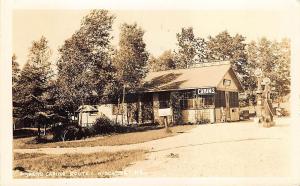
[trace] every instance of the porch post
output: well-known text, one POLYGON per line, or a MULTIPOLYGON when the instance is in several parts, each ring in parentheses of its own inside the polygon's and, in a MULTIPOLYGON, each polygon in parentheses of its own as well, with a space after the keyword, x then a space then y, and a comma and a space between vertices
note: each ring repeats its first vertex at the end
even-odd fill
POLYGON ((138 97, 138 123, 139 125, 142 124, 142 115, 141 100, 141 95, 139 92, 138 97))
POLYGON ((153 93, 153 111, 154 123, 160 123, 158 111, 159 109, 159 100, 158 95, 157 93, 153 93))

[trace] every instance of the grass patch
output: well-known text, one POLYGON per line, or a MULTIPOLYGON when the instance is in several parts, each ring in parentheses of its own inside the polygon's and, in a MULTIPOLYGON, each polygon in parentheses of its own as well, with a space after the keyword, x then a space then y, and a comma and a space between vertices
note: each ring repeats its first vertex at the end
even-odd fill
POLYGON ((84 140, 57 142, 37 144, 32 143, 33 138, 14 139, 13 144, 15 149, 38 148, 43 148, 70 147, 103 146, 121 145, 130 144, 140 143, 163 138, 176 135, 182 133, 191 129, 195 127, 195 125, 179 125, 168 128, 173 132, 166 132, 165 128, 156 129, 140 132, 135 132, 120 134, 115 134, 88 138, 84 140))
POLYGON ((109 152, 103 152, 84 154, 64 154, 60 155, 50 154, 44 154, 30 153, 26 154, 16 153, 14 155, 14 161, 13 165, 14 169, 14 178, 107 178, 116 176, 121 175, 126 173, 121 171, 127 166, 136 161, 143 160, 145 155, 146 151, 142 150, 133 150, 131 151, 109 152))

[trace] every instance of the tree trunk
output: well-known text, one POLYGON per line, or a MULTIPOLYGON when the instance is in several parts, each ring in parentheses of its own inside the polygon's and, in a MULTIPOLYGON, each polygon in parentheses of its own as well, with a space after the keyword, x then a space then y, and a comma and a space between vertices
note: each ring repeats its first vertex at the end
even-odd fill
POLYGON ((44 124, 44 134, 43 134, 45 137, 46 133, 46 124, 44 124))
MULTIPOLYGON (((74 108, 76 107, 73 105, 73 114, 74 120, 75 122, 76 113, 74 108)), ((72 121, 73 123, 73 119, 71 119, 72 121)), ((79 115, 78 116, 79 118, 79 115)), ((68 118, 69 120, 69 117, 68 118)), ((77 121, 78 123, 78 120, 77 121)))
POLYGON ((82 112, 84 105, 83 99, 81 99, 82 105, 82 109, 81 107, 82 110, 78 113, 81 115, 79 125, 82 126, 82 115, 83 117, 82 113, 84 112, 82 112))
POLYGON ((40 122, 37 123, 38 131, 38 140, 40 140, 41 131, 40 127, 41 129, 40 125, 40 122))
POLYGON ((123 89, 122 102, 122 126, 123 124, 124 120, 123 122, 124 118, 124 113, 125 109, 124 108, 125 94, 125 84, 123 85, 123 89))

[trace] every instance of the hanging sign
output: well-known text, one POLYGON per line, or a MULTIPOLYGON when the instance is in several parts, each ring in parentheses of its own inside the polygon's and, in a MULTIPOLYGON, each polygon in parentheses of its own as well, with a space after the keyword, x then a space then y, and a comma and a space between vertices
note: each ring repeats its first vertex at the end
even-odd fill
POLYGON ((162 109, 159 109, 158 112, 159 116, 168 116, 172 115, 172 111, 171 108, 166 108, 162 109))
POLYGON ((200 95, 211 95, 215 94, 215 87, 212 87, 208 88, 201 88, 197 89, 197 94, 200 95))

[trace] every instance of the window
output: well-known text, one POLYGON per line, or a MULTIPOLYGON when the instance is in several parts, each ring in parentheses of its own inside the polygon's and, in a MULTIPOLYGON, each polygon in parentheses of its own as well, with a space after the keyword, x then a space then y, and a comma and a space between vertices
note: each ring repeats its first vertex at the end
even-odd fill
POLYGON ((168 92, 161 92, 163 93, 159 93, 159 107, 160 109, 169 108, 170 106, 170 93, 168 92))
POLYGON ((119 111, 118 108, 118 104, 113 104, 112 107, 112 114, 115 115, 118 113, 118 114, 122 114, 123 111, 122 104, 119 104, 119 111))
POLYGON ((231 80, 225 79, 223 80, 223 84, 226 88, 226 86, 230 86, 231 84, 231 80))
POLYGON ((239 107, 239 105, 238 92, 229 92, 229 103, 230 107, 239 107))
POLYGON ((182 94, 184 99, 191 99, 195 98, 196 93, 195 90, 185 90, 187 91, 183 91, 182 94))
POLYGON ((205 106, 210 106, 214 105, 214 96, 205 96, 204 103, 205 106))
POLYGON ((199 96, 195 98, 189 99, 184 99, 180 100, 181 109, 201 109, 209 107, 214 105, 214 97, 211 95, 207 95, 203 96, 199 96))

